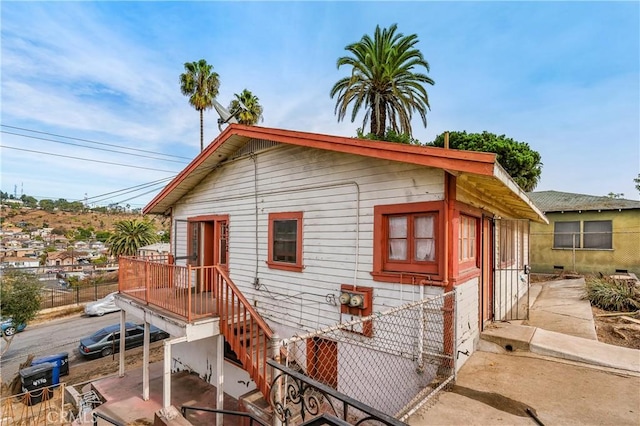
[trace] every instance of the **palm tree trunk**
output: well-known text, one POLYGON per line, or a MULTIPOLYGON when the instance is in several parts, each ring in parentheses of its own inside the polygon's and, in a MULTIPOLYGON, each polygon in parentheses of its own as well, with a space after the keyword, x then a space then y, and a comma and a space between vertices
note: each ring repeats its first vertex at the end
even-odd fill
POLYGON ((201 153, 203 150, 203 111, 201 108, 200 113, 200 137, 201 153))
POLYGON ((380 140, 384 140, 385 132, 386 128, 386 105, 380 106, 379 116, 376 112, 377 108, 375 106, 373 102, 371 104, 371 133, 375 135, 380 140))

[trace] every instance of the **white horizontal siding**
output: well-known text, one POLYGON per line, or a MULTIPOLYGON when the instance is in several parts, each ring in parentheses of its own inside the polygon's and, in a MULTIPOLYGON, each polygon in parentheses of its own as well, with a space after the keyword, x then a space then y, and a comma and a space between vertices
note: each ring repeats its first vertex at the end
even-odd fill
MULTIPOLYGON (((255 160, 245 157, 214 170, 175 206, 173 219, 184 219, 195 216, 221 214, 229 215, 229 262, 231 278, 265 318, 292 328, 309 330, 330 325, 341 320, 340 309, 336 302, 342 283, 374 287, 374 313, 419 299, 418 287, 373 281, 371 275, 373 256, 373 209, 374 205, 443 200, 443 170, 292 146, 280 146, 258 154, 255 160), (271 269, 267 265, 268 213, 303 211, 303 272, 293 272, 271 269), (252 286, 256 277, 260 282, 259 290, 252 286), (256 260, 256 235, 258 243, 256 260)), ((186 255, 186 230, 175 229, 177 256, 186 255)), ((428 289, 427 293, 440 293, 441 289, 428 289)))
POLYGON ((479 289, 479 278, 474 278, 456 287, 456 369, 460 369, 474 350, 480 335, 479 324, 479 313, 480 305, 478 287, 479 289))

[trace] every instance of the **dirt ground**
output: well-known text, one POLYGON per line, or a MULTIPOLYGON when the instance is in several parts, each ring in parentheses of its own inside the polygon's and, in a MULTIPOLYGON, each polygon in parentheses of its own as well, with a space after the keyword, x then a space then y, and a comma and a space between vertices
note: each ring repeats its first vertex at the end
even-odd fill
MULTIPOLYGON (((102 377, 117 374, 119 366, 119 354, 113 354, 115 355, 88 361, 70 366, 69 375, 61 379, 68 385, 80 385, 102 377)), ((125 358, 125 370, 134 370, 142 367, 143 347, 127 350, 125 358)), ((155 342, 150 345, 150 352, 149 357, 151 363, 162 361, 163 357, 163 346, 162 342, 155 342)))
POLYGON ((640 311, 619 316, 604 316, 612 313, 592 306, 593 314, 598 340, 605 343, 635 349, 640 349, 640 311), (638 323, 627 320, 623 317, 628 317, 639 321, 638 323))

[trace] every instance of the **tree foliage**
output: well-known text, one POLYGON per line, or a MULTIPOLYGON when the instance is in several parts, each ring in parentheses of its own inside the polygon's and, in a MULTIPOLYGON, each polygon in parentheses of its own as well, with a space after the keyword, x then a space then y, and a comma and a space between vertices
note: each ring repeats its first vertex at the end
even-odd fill
MULTIPOLYGON (((486 152, 495 153, 500 164, 519 186, 525 191, 533 191, 539 181, 542 167, 541 156, 537 151, 531 149, 527 143, 516 141, 503 135, 498 135, 484 131, 480 133, 470 133, 462 132, 449 132, 449 147, 455 149, 486 152)), ((428 145, 439 147, 444 147, 444 133, 437 136, 435 140, 428 145)))
POLYGON ((213 66, 209 64, 203 59, 196 62, 188 62, 184 64, 185 72, 181 74, 179 78, 182 95, 189 96, 189 103, 200 113, 200 143, 202 152, 204 146, 203 115, 204 110, 212 108, 214 99, 218 95, 219 87, 219 74, 213 71, 213 66))
MULTIPOLYGON (((0 285, 0 310, 4 318, 11 317, 15 326, 19 324, 25 324, 34 319, 40 309, 41 301, 41 292, 42 286, 35 275, 15 270, 8 269, 3 272, 2 281, 0 285)), ((7 351, 15 335, 7 336, 3 333, 2 337, 5 342, 3 352, 7 351)))
POLYGON ((157 242, 158 236, 152 223, 144 220, 132 219, 134 220, 123 220, 115 223, 115 232, 107 239, 106 244, 108 244, 111 255, 117 257, 121 255, 129 256, 136 255, 138 248, 157 242))
POLYGON ((424 126, 427 127, 426 114, 430 107, 425 84, 433 85, 434 81, 424 73, 414 71, 422 68, 428 72, 430 66, 416 46, 419 41, 416 34, 405 36, 401 33, 396 33, 398 25, 394 24, 389 28, 381 29, 377 25, 373 38, 365 34, 360 41, 344 47, 352 56, 340 57, 337 61, 337 67, 346 66, 350 68, 350 75, 339 80, 330 91, 331 99, 337 96, 335 110, 339 122, 345 118, 350 105, 352 105, 351 122, 354 121, 360 109, 364 107, 366 111, 363 121, 363 129, 369 119, 371 132, 382 141, 387 127, 387 120, 394 132, 412 134, 411 122, 414 111, 419 114, 424 126))
POLYGON ((387 128, 386 132, 381 138, 377 135, 373 133, 369 133, 365 135, 360 127, 357 131, 357 138, 362 139, 367 139, 372 140, 392 142, 411 145, 421 145, 420 141, 414 138, 410 135, 406 133, 398 133, 391 128, 387 128))
POLYGON ((263 108, 259 102, 259 98, 255 96, 252 92, 245 88, 240 94, 234 94, 235 98, 229 105, 229 113, 236 118, 240 124, 249 125, 254 125, 263 120, 263 108))
POLYGON ((637 178, 634 178, 635 187, 638 192, 640 192, 640 173, 639 173, 637 178))

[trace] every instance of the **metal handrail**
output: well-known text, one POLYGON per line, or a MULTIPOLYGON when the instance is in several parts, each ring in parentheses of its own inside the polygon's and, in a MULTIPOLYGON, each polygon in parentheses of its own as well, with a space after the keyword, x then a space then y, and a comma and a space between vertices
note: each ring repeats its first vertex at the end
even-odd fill
POLYGON ((186 418, 186 414, 187 410, 201 411, 213 413, 218 414, 230 415, 240 417, 248 418, 250 426, 254 424, 254 422, 264 426, 270 426, 270 424, 260 419, 253 414, 244 412, 240 412, 228 410, 203 407, 187 406, 181 406, 181 411, 182 415, 186 418))
MULTIPOLYGON (((318 412, 318 397, 311 394, 319 393, 325 396, 324 402, 329 405, 334 413, 331 417, 335 417, 341 410, 342 420, 350 419, 349 408, 353 408, 353 412, 358 412, 365 415, 356 424, 363 424, 368 421, 378 422, 388 426, 407 426, 405 423, 380 411, 344 394, 329 386, 277 362, 270 359, 267 362, 270 367, 281 372, 273 379, 272 387, 275 391, 269 398, 275 414, 279 416, 281 421, 287 424, 293 414, 287 404, 300 405, 299 413, 304 422, 307 415, 328 414, 318 412), (285 402, 279 401, 278 390, 283 391, 281 395, 286 395, 285 402), (339 401, 341 405, 339 410, 331 404, 331 400, 339 401), (283 385, 285 377, 289 379, 284 390, 279 388, 283 385)), ((328 423, 332 424, 343 424, 341 423, 328 423)))
POLYGON ((101 413, 94 411, 92 414, 92 418, 93 426, 97 426, 98 424, 98 418, 99 418, 108 422, 116 426, 125 426, 125 423, 120 422, 105 415, 101 413))

